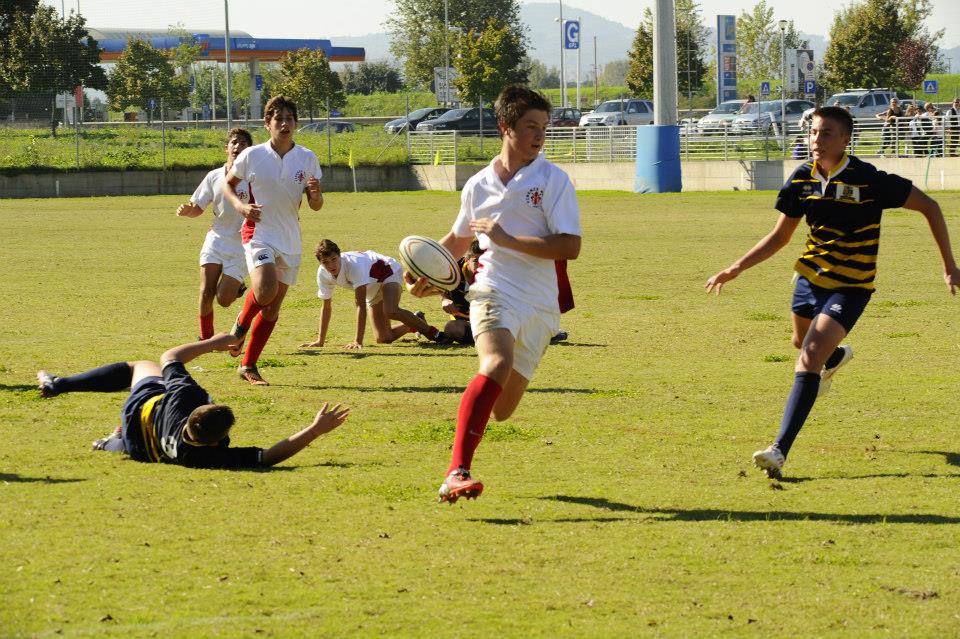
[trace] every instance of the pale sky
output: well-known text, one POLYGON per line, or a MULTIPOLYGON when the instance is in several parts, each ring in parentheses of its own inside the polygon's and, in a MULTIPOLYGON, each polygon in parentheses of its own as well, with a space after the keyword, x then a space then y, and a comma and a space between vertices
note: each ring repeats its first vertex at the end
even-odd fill
MULTIPOLYGON (((262 38, 332 38, 339 36, 355 36, 384 31, 383 20, 394 8, 393 0, 283 0, 274 4, 260 0, 229 0, 230 27, 262 38)), ((66 12, 81 10, 89 26, 101 28, 164 28, 179 22, 189 29, 222 29, 224 22, 224 3, 217 0, 166 0, 159 2, 120 0, 43 0, 58 9, 65 8, 66 12)), ((827 3, 820 1, 768 0, 768 6, 774 7, 775 19, 793 20, 800 31, 827 36, 835 8, 850 2, 827 3)), ((565 13, 583 9, 633 28, 638 25, 644 8, 652 5, 653 0, 568 0, 563 3, 565 13)), ((928 26, 947 30, 941 43, 944 49, 960 45, 960 0, 932 0, 933 13, 928 26)), ((741 8, 752 6, 750 2, 736 3, 736 10, 728 0, 700 0, 701 13, 708 24, 713 24, 718 13, 738 14, 741 8)))

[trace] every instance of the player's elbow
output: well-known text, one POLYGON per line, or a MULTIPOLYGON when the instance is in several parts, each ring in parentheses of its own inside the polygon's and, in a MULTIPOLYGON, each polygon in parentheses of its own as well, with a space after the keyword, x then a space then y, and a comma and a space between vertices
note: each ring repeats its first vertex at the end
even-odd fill
POLYGON ((565 242, 561 248, 562 255, 560 259, 573 260, 577 259, 579 255, 581 247, 581 236, 565 236, 565 242))

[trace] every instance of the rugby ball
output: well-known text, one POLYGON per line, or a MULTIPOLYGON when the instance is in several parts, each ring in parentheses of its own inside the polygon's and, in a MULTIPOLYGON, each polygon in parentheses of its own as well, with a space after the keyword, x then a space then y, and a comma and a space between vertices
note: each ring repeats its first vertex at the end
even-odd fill
POLYGON ((414 235, 403 238, 399 246, 399 258, 405 269, 416 278, 424 278, 431 284, 441 289, 449 291, 457 288, 460 282, 460 269, 456 260, 445 248, 435 241, 426 237, 414 235))

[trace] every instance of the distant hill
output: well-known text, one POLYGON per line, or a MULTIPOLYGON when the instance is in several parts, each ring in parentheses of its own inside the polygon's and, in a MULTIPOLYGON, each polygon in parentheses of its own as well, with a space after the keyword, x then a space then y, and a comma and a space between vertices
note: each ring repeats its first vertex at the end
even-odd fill
MULTIPOLYGON (((581 69, 584 77, 588 76, 593 64, 593 37, 597 36, 597 63, 601 68, 610 61, 626 58, 634 36, 634 29, 579 8, 565 6, 563 15, 567 19, 580 17, 582 21, 582 36, 581 69)), ((521 22, 527 26, 530 43, 529 55, 533 59, 540 61, 548 67, 559 67, 560 57, 560 25, 553 20, 558 16, 558 5, 554 3, 531 3, 520 5, 521 22)), ((392 59, 389 49, 389 33, 374 33, 362 36, 329 36, 334 46, 365 47, 367 61, 392 59)), ((574 50, 567 53, 566 63, 571 67, 566 71, 572 79, 577 56, 574 50)), ((343 66, 335 63, 334 67, 343 66)))
MULTIPOLYGON (((613 21, 581 8, 570 6, 564 3, 564 19, 580 18, 582 22, 581 44, 581 70, 584 78, 591 74, 593 62, 593 38, 597 38, 597 64, 602 69, 604 65, 615 60, 625 59, 632 43, 637 25, 626 25, 613 21)), ((549 67, 559 67, 560 53, 560 26, 554 21, 559 15, 557 3, 536 2, 520 5, 521 22, 527 27, 530 44, 529 55, 549 67)), ((359 36, 330 36, 334 46, 365 47, 368 62, 392 58, 389 49, 389 34, 382 32, 359 36)), ((804 38, 808 39, 818 61, 822 61, 828 42, 825 36, 813 34, 803 34, 804 38)), ((954 70, 960 70, 960 46, 944 52, 952 57, 954 70)), ((573 78, 573 68, 576 64, 576 52, 567 52, 566 64, 570 66, 567 70, 569 77, 573 78)), ((715 27, 710 27, 709 42, 713 42, 715 38, 715 27)), ((713 54, 712 47, 708 47, 708 58, 712 60, 713 54)), ((709 25, 711 21, 708 16, 704 16, 709 25)))

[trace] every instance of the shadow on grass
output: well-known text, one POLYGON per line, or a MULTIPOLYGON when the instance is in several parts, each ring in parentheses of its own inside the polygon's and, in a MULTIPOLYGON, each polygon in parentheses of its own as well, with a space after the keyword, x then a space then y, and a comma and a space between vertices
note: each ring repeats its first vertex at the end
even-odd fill
MULTIPOLYGON (((775 521, 822 521, 838 523, 865 524, 883 523, 892 524, 960 524, 960 517, 918 513, 914 514, 862 514, 828 513, 801 511, 746 511, 715 509, 671 509, 647 508, 601 498, 585 497, 565 495, 556 495, 540 499, 584 505, 607 511, 636 513, 642 515, 662 515, 664 521, 736 521, 740 522, 775 521)), ((583 518, 585 522, 607 521, 608 518, 583 518)), ((550 523, 561 522, 580 521, 580 519, 556 519, 550 523)), ((616 521, 621 518, 614 518, 609 520, 616 521)))
POLYGON ((13 392, 36 391, 38 390, 38 384, 0 384, 0 392, 13 392))
POLYGON ((906 478, 910 477, 927 478, 960 478, 960 473, 937 474, 935 473, 924 473, 920 474, 916 473, 901 472, 899 473, 883 473, 849 476, 832 476, 812 477, 792 476, 784 477, 777 481, 781 483, 802 483, 812 481, 855 480, 881 478, 906 478))
POLYGON ((419 350, 415 353, 380 352, 374 351, 355 351, 341 350, 333 351, 305 350, 301 349, 287 354, 294 356, 319 356, 338 357, 352 359, 363 359, 373 357, 410 357, 414 356, 437 357, 475 357, 475 353, 471 350, 467 351, 464 347, 453 351, 451 347, 443 346, 441 347, 425 347, 431 350, 419 350))
POLYGON ((949 465, 956 466, 960 466, 960 453, 944 451, 939 451, 925 450, 917 452, 924 454, 941 455, 945 456, 945 462, 949 465))
POLYGON ((15 483, 45 483, 49 484, 72 483, 86 481, 86 479, 74 478, 65 478, 39 477, 28 477, 13 473, 4 473, 0 472, 0 482, 15 483))
MULTIPOLYGON (((325 391, 336 390, 366 392, 426 393, 441 393, 462 394, 466 388, 461 386, 357 386, 335 385, 324 386, 318 385, 288 385, 274 384, 272 386, 325 391)), ((598 392, 594 389, 555 387, 547 388, 529 388, 524 392, 536 394, 546 393, 551 394, 578 394, 589 395, 598 392)))
POLYGON ((549 346, 554 347, 571 347, 594 348, 606 348, 610 345, 606 344, 578 342, 562 341, 561 342, 553 343, 549 346))

